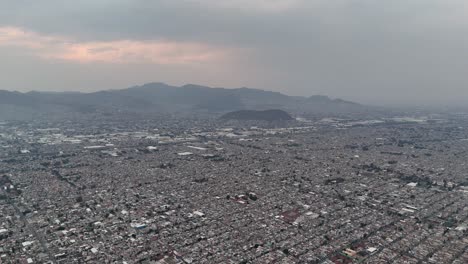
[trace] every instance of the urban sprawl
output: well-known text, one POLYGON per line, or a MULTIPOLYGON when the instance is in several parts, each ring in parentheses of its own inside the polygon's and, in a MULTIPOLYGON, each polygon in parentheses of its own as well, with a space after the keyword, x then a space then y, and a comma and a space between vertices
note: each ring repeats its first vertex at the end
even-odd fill
POLYGON ((300 118, 288 122, 224 121, 214 118, 169 117, 155 118, 108 117, 54 121, 0 122, 0 263, 152 263, 157 264, 182 263, 373 263, 450 263, 457 264, 468 263, 468 114, 445 114, 434 116, 391 117, 374 119, 300 118))

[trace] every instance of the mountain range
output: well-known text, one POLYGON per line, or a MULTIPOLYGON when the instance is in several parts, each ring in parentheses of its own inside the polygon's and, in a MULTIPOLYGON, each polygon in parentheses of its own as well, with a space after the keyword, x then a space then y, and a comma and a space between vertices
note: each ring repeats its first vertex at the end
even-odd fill
POLYGON ((341 113, 367 111, 369 107, 352 102, 339 99, 331 99, 327 96, 317 95, 309 97, 291 96, 276 92, 247 88, 228 89, 222 88, 212 88, 204 86, 190 84, 179 87, 160 83, 150 83, 119 90, 108 90, 89 93, 73 92, 40 92, 34 91, 25 93, 0 90, 0 119, 14 119, 22 117, 32 117, 39 114, 72 113, 88 114, 100 112, 104 113, 119 112, 146 113, 182 113, 186 112, 221 113, 238 110, 253 110, 282 109, 294 113, 310 112, 319 113, 341 113))

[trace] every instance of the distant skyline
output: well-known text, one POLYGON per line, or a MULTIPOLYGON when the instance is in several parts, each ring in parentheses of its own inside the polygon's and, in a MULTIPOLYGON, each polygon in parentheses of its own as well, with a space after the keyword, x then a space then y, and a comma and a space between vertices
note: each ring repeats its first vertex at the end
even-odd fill
POLYGON ((178 86, 190 83, 225 88, 247 87, 281 92, 290 95, 309 96, 319 94, 368 104, 397 105, 468 105, 468 0, 391 0, 386 1, 364 0, 109 0, 52 0, 36 1, 18 0, 12 1, 0 0, 0 90, 79 91, 87 92, 111 89, 120 89, 151 82, 162 82, 178 86))

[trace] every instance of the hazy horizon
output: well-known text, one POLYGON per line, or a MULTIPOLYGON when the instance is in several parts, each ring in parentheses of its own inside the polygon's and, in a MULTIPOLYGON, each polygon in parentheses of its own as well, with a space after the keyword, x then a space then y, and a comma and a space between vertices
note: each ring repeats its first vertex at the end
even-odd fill
POLYGON ((266 91, 278 92, 284 95, 290 96, 294 97, 294 96, 306 98, 314 96, 325 96, 331 99, 339 99, 356 103, 369 106, 382 107, 397 108, 401 108, 410 110, 414 110, 418 108, 430 109, 431 108, 439 109, 440 108, 466 108, 466 104, 444 104, 434 105, 427 103, 413 103, 409 104, 401 103, 383 102, 361 101, 358 99, 355 100, 351 98, 342 97, 338 96, 332 96, 325 94, 313 94, 307 95, 295 94, 291 94, 286 91, 272 91, 272 90, 255 87, 214 87, 196 83, 185 83, 178 85, 170 83, 164 82, 154 81, 156 82, 151 82, 132 85, 125 87, 121 87, 108 89, 94 90, 89 91, 69 90, 26 90, 22 91, 20 90, 16 90, 0 89, 12 92, 30 93, 31 92, 54 93, 92 93, 106 91, 113 91, 124 90, 133 88, 149 84, 157 83, 161 83, 170 86, 179 88, 190 85, 201 86, 214 89, 240 89, 244 88, 251 89, 266 91))
POLYGON ((75 91, 88 92, 113 89, 120 89, 152 82, 162 82, 177 86, 189 83, 224 88, 246 87, 279 92, 295 96, 323 95, 372 105, 422 105, 443 106, 467 104, 468 94, 468 54, 464 52, 468 42, 468 2, 461 0, 431 1, 312 0, 240 0, 222 1, 206 0, 156 1, 102 0, 66 1, 52 0, 37 2, 0 0, 0 54, 3 59, 0 63, 0 90, 31 91, 75 91))

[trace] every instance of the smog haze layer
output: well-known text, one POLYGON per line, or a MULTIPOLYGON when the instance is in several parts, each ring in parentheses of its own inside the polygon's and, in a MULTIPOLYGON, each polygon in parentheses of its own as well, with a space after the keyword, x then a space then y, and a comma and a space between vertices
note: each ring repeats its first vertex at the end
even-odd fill
POLYGON ((192 83, 216 87, 249 87, 281 92, 290 95, 307 96, 321 94, 372 105, 464 105, 468 96, 466 69, 468 65, 468 56, 464 49, 468 43, 468 4, 463 0, 425 0, 403 1, 342 0, 338 1, 320 0, 240 0, 222 1, 208 0, 158 1, 102 0, 64 1, 60 0, 34 1, 0 1, 0 51, 1 89, 23 91, 93 91, 124 88, 139 84, 157 81, 178 85, 192 83))

